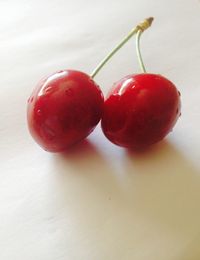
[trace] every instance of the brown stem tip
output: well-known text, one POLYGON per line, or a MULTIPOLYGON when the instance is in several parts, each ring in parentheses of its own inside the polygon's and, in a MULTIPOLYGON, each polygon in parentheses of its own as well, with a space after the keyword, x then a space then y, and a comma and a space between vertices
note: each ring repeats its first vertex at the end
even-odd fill
POLYGON ((153 17, 150 17, 146 19, 148 21, 149 25, 150 27, 154 19, 153 17))
POLYGON ((140 30, 144 31, 145 30, 150 27, 154 19, 153 17, 148 17, 150 18, 147 18, 142 22, 137 25, 137 29, 140 30))

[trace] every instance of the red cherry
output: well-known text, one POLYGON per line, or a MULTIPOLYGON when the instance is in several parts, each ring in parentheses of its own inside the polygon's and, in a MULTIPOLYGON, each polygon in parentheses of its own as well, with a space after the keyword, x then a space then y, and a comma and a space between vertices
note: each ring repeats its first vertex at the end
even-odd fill
POLYGON ((180 115, 180 93, 172 82, 160 75, 143 73, 145 74, 131 75, 127 76, 114 84, 113 88, 105 102, 104 106, 104 110, 102 118, 102 129, 107 138, 112 142, 120 146, 129 148, 140 149, 157 142, 163 139, 172 129, 180 115))
POLYGON ((28 121, 28 126, 31 134, 37 143, 46 150, 52 152, 58 152, 67 149, 67 148, 88 136, 93 130, 101 118, 103 106, 103 96, 100 89, 90 76, 82 72, 71 70, 64 70, 53 74, 39 82, 28 101, 27 117, 28 121))

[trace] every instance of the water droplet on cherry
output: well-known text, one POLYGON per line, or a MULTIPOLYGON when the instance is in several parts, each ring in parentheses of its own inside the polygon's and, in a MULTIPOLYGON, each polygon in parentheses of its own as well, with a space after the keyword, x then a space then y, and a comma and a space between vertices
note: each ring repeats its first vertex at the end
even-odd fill
POLYGON ((38 109, 37 111, 37 115, 40 116, 42 115, 42 113, 41 109, 38 109))
POLYGON ((31 97, 28 99, 28 103, 32 103, 34 98, 35 97, 31 97))
POLYGON ((45 93, 49 93, 51 91, 52 87, 49 87, 45 89, 45 93))
POLYGON ((70 88, 66 90, 65 89, 65 93, 66 95, 71 97, 72 96, 73 96, 74 91, 70 88))

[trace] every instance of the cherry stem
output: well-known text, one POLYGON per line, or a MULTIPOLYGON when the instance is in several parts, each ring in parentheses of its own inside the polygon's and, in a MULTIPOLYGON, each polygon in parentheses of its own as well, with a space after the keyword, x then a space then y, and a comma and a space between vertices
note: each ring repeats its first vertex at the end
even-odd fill
POLYGON ((140 49, 140 38, 142 34, 143 31, 142 30, 138 30, 137 34, 136 35, 136 51, 139 64, 140 68, 143 73, 146 73, 146 69, 143 61, 140 49))
MULTIPOLYGON (((121 42, 104 58, 93 71, 91 74, 91 77, 94 78, 97 74, 104 66, 112 57, 127 41, 134 35, 140 31, 141 31, 141 33, 145 30, 151 26, 153 19, 153 17, 146 18, 143 22, 139 23, 136 27, 131 30, 125 38, 123 38, 121 42)), ((140 64, 142 60, 142 59, 140 54, 138 59, 140 64)), ((139 39, 138 40, 138 45, 139 47, 139 39)), ((141 52, 140 51, 138 47, 139 53, 141 52)), ((140 38, 140 34, 139 36, 138 38, 140 38)))

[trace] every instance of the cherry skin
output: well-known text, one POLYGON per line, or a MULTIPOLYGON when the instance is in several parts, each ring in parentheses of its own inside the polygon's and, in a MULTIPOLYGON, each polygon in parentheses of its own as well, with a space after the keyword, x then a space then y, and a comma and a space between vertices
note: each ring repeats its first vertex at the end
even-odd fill
POLYGON ((80 71, 68 70, 64 70, 53 74, 39 82, 28 101, 27 114, 28 125, 31 135, 40 146, 44 149, 51 152, 59 152, 68 149, 69 147, 85 138, 90 134, 101 119, 104 99, 100 89, 90 76, 80 71))
POLYGON ((161 140, 171 131, 180 115, 180 109, 181 105, 180 100, 180 93, 172 82, 160 75, 144 73, 145 74, 131 75, 127 76, 115 83, 104 104, 104 109, 101 123, 103 132, 108 139, 115 144, 124 147, 132 149, 143 149, 152 144, 161 140))

